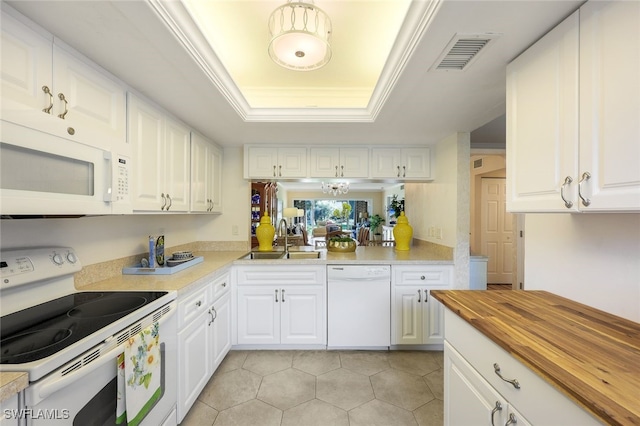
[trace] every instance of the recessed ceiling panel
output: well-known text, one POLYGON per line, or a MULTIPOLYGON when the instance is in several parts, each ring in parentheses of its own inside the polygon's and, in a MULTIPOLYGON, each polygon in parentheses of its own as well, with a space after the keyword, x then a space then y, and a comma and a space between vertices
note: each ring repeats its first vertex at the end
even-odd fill
POLYGON ((317 0, 314 5, 325 11, 331 19, 333 29, 331 39, 332 57, 328 65, 313 71, 292 71, 279 66, 270 59, 267 50, 270 38, 268 23, 271 12, 287 1, 245 0, 184 0, 183 3, 251 108, 367 108, 408 10, 410 0, 317 0))

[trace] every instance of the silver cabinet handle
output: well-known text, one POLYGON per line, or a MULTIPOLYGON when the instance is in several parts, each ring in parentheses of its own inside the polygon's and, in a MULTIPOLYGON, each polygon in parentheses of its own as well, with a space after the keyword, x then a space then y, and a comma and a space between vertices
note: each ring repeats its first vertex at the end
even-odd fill
POLYGON ((284 304, 285 300, 285 289, 282 289, 282 301, 284 304))
POLYGON ((427 290, 428 289, 424 289, 424 303, 427 303, 428 299, 428 294, 429 294, 427 290))
POLYGON ((210 316, 210 320, 208 322, 208 326, 209 326, 213 323, 215 318, 214 317, 212 312, 210 308, 210 310, 208 312, 210 316))
POLYGON ((423 274, 420 278, 420 280, 425 280, 426 278, 423 274))
POLYGON ((344 177, 344 167, 342 164, 341 169, 341 177, 344 177))
POLYGON ((278 172, 279 177, 282 177, 282 167, 281 165, 277 166, 279 167, 279 174, 278 172))
POLYGON ((226 285, 226 282, 223 282, 222 285, 222 287, 226 287, 227 283, 226 285))
POLYGON ((494 419, 494 417, 495 413, 502 410, 502 406, 500 402, 498 401, 496 401, 495 406, 492 410, 491 413, 491 425, 494 426, 495 426, 494 419))
POLYGON ((49 95, 50 99, 49 100, 49 106, 44 108, 42 111, 48 114, 50 114, 51 110, 53 107, 54 103, 53 99, 53 95, 48 87, 46 85, 42 87, 43 92, 48 95, 49 95))
POLYGON ((161 193, 161 197, 163 201, 162 205, 161 206, 161 210, 165 210, 164 209, 166 205, 166 201, 167 203, 164 193, 161 193))
POLYGON ((338 177, 338 167, 336 164, 335 169, 335 177, 338 177))
POLYGON ((573 181, 573 179, 569 176, 567 176, 564 181, 563 185, 561 187, 561 197, 564 202, 566 208, 570 208, 573 206, 573 202, 569 200, 566 199, 564 195, 564 190, 566 186, 570 185, 573 181))
POLYGON ((418 289, 418 303, 421 303, 421 289, 418 289))
POLYGON ((590 199, 586 198, 583 197, 582 192, 582 186, 583 182, 587 181, 591 178, 591 174, 588 172, 584 172, 582 175, 580 180, 578 184, 578 193, 582 203, 585 206, 589 206, 591 203, 590 199))
POLYGON ((202 301, 199 300, 194 304, 198 307, 200 307, 202 305, 202 301))
POLYGON ((406 177, 406 166, 404 166, 402 167, 403 171, 403 177, 406 177))
POLYGON ((279 302, 278 297, 278 289, 276 289, 275 292, 275 302, 277 303, 279 302))
POLYGON ((509 414, 509 418, 508 420, 505 424, 505 426, 508 426, 513 424, 517 424, 517 420, 514 414, 512 413, 509 414))
POLYGON ((274 165, 273 168, 273 177, 276 177, 276 165, 274 165))
POLYGON ((498 363, 494 363, 494 366, 493 364, 495 374, 504 381, 509 383, 513 385, 516 389, 520 389, 520 387, 519 383, 517 379, 507 379, 502 376, 500 371, 500 367, 498 363))
POLYGON ((169 210, 172 205, 172 200, 169 194, 167 192, 166 197, 168 200, 168 205, 166 207, 166 211, 170 211, 169 210))
POLYGON ((59 93, 58 96, 59 99, 64 102, 65 105, 64 106, 65 109, 63 113, 62 113, 57 116, 62 119, 65 119, 66 114, 68 113, 68 103, 63 93, 59 93))
POLYGON ((397 166, 397 177, 400 177, 400 166, 397 166))

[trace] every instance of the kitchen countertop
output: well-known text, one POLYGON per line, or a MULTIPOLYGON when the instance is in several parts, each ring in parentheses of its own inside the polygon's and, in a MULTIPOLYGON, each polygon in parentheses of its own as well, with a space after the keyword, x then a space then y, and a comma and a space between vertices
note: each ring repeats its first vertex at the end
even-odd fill
POLYGON ((545 291, 521 291, 434 290, 430 293, 448 308, 470 324, 552 385, 567 395, 606 424, 640 425, 640 324, 604 312, 545 291))
POLYGON ((0 375, 0 402, 4 401, 24 389, 28 386, 28 374, 25 372, 2 372, 0 375))
MULTIPOLYGON (((395 251, 392 247, 378 247, 374 246, 358 247, 354 253, 337 253, 329 252, 325 249, 315 249, 311 246, 291 247, 290 250, 311 251, 319 251, 322 256, 318 259, 262 259, 258 260, 240 259, 249 252, 241 251, 217 251, 195 252, 194 256, 203 256, 203 262, 171 275, 119 275, 92 283, 77 290, 82 291, 132 291, 137 290, 160 291, 177 291, 178 295, 188 292, 192 287, 200 285, 204 279, 211 280, 224 273, 230 267, 235 264, 244 265, 290 265, 363 264, 394 264, 398 263, 407 264, 453 264, 453 259, 431 246, 417 246, 406 252, 395 251)), ((0 396, 7 398, 25 388, 27 384, 27 374, 0 372, 0 396), (20 381, 24 379, 24 386, 18 388, 14 386, 15 374, 22 374, 20 381)), ((280 248, 273 251, 284 250, 280 248)))

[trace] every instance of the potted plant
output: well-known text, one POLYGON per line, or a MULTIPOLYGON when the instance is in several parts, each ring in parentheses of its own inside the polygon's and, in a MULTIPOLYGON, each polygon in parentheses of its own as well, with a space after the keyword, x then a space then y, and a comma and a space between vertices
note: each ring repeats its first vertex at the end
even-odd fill
POLYGON ((397 218, 399 217, 401 212, 404 211, 404 199, 398 200, 398 196, 397 195, 393 195, 392 199, 389 205, 388 211, 393 217, 397 218))
POLYGON ((378 236, 382 235, 378 232, 376 232, 381 223, 385 222, 385 219, 380 216, 379 214, 375 214, 369 218, 369 222, 371 231, 375 238, 376 234, 378 236))

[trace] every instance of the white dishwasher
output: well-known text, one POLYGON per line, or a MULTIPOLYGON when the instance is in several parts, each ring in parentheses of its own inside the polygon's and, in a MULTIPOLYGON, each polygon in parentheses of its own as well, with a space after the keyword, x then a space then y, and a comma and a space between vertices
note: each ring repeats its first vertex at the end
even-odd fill
POLYGON ((327 265, 328 291, 327 313, 328 323, 328 349, 356 348, 361 349, 387 349, 390 345, 390 310, 391 298, 390 265, 327 265))

